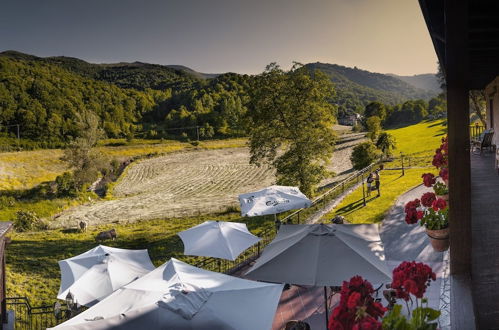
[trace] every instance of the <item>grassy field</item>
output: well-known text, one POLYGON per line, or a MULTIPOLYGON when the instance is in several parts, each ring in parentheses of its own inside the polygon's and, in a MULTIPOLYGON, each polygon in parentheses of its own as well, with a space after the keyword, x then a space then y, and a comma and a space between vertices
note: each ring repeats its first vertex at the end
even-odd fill
MULTIPOLYGON (((427 121, 418 124, 396 129, 386 130, 396 138, 397 144, 397 148, 394 153, 397 157, 401 151, 405 156, 410 155, 424 158, 414 161, 410 165, 415 168, 405 170, 404 177, 401 170, 383 170, 380 175, 381 183, 381 196, 376 198, 377 192, 372 192, 370 197, 367 198, 366 206, 363 205, 363 198, 362 187, 358 188, 344 199, 335 209, 323 216, 321 220, 325 222, 337 215, 343 215, 349 222, 356 223, 373 223, 381 221, 386 213, 400 195, 412 188, 422 183, 421 174, 436 171, 430 164, 435 149, 441 144, 441 139, 446 133, 446 127, 444 121, 438 121, 426 122, 427 121)), ((386 168, 398 168, 401 162, 397 161, 396 162, 384 164, 386 168)), ((404 165, 409 166, 407 157, 404 165)))
POLYGON ((440 120, 435 121, 426 121, 413 125, 401 128, 386 130, 387 132, 395 137, 397 145, 394 155, 397 156, 402 152, 406 155, 412 154, 413 155, 420 155, 433 154, 434 150, 440 145, 441 138, 446 135, 447 127, 445 126, 447 122, 440 120))
POLYGON ((8 297, 19 296, 27 296, 36 305, 47 303, 51 304, 55 301, 60 283, 60 272, 57 262, 61 260, 84 252, 96 246, 95 235, 100 231, 115 228, 118 233, 118 238, 114 241, 107 241, 103 244, 115 247, 137 249, 148 249, 151 259, 157 267, 173 257, 192 263, 196 258, 183 256, 183 245, 176 233, 207 220, 220 220, 246 222, 251 232, 258 236, 265 228, 273 227, 273 217, 240 218, 239 213, 229 213, 227 214, 209 215, 189 218, 145 221, 126 225, 115 224, 90 227, 87 233, 80 233, 69 230, 50 230, 38 232, 20 233, 11 234, 12 241, 7 250, 7 293, 8 297))
MULTIPOLYGON (((62 153, 62 149, 49 149, 42 150, 0 153, 0 190, 8 190, 29 189, 43 182, 51 181, 68 169, 66 164, 60 160, 62 153)), ((201 141, 197 147, 192 144, 187 142, 154 140, 134 140, 130 143, 123 139, 102 140, 97 148, 105 154, 115 158, 126 157, 132 157, 156 153, 163 154, 183 150, 199 148, 202 149, 212 149, 242 147, 246 145, 246 139, 236 139, 201 141)))

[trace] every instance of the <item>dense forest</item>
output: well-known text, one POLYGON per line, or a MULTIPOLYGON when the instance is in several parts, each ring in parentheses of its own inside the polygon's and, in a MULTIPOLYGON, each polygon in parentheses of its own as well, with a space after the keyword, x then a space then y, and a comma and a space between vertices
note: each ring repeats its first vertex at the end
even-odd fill
MULTIPOLYGON (((15 132, 11 125, 20 125, 21 138, 39 142, 42 147, 58 146, 77 136, 77 114, 87 110, 96 114, 107 137, 129 137, 159 138, 172 136, 195 137, 196 131, 188 127, 200 126, 199 133, 202 138, 240 136, 245 134, 245 115, 248 110, 251 89, 256 80, 254 76, 231 73, 210 75, 202 74, 181 66, 167 66, 142 63, 92 64, 79 59, 66 57, 53 57, 43 58, 12 51, 0 53, 0 135, 12 137, 15 132)), ((337 105, 340 114, 349 111, 363 112, 366 105, 373 101, 379 101, 392 107, 409 99, 430 99, 432 93, 418 89, 394 77, 336 65, 316 63, 305 67, 322 70, 334 83, 336 94, 330 102, 337 105)))

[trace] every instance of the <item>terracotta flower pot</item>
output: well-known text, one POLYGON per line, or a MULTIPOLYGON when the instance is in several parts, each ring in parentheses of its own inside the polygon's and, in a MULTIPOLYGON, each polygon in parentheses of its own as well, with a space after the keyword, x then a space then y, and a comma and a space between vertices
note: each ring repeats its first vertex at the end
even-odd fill
POLYGON ((444 228, 446 229, 436 230, 432 230, 426 229, 426 232, 430 239, 431 244, 434 250, 438 252, 443 252, 449 249, 449 228, 444 228))
POLYGON ((446 195, 436 195, 437 198, 440 198, 446 201, 447 203, 449 200, 449 194, 444 194, 446 195))

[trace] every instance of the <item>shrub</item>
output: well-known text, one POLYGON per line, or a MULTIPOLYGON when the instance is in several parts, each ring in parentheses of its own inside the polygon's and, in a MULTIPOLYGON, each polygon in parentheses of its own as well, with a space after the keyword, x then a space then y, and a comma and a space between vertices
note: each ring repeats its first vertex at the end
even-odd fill
POLYGON ((73 176, 70 172, 66 172, 61 175, 57 176, 55 180, 57 187, 57 195, 60 197, 76 197, 77 193, 77 190, 75 181, 73 176))
POLYGON ((42 229, 47 229, 47 225, 39 218, 35 212, 29 211, 17 211, 14 220, 14 227, 16 231, 21 232, 27 231, 35 229, 39 230, 42 229))
POLYGON ((352 161, 353 166, 355 170, 359 170, 364 168, 374 162, 379 156, 379 152, 376 147, 372 142, 364 142, 354 147, 350 160, 352 161))
POLYGON ((14 206, 16 201, 14 197, 10 196, 7 196, 4 195, 0 196, 0 209, 14 206))

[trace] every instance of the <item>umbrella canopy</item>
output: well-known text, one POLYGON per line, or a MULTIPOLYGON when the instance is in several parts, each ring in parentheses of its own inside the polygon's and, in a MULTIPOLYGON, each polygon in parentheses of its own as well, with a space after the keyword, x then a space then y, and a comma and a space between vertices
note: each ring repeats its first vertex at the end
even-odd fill
POLYGON ((247 278, 271 282, 318 286, 338 286, 355 275, 360 275, 374 283, 381 283, 391 281, 390 271, 385 264, 383 248, 376 225, 354 224, 336 225, 314 224, 312 225, 283 225, 275 238, 264 250, 261 256, 246 274, 247 278))
POLYGON ((171 260, 143 277, 118 290, 98 304, 56 327, 54 329, 90 329, 94 330, 115 328, 124 330, 145 329, 238 329, 242 330, 271 329, 278 302, 284 285, 255 282, 197 268, 172 258, 171 260))
POLYGON ((101 300, 124 285, 146 274, 155 269, 149 257, 147 250, 133 250, 114 248, 100 245, 84 253, 74 257, 59 261, 61 273, 61 284, 57 298, 64 300, 69 292, 74 296, 75 301, 81 305, 90 306, 101 300))
POLYGON ((313 204, 297 187, 283 186, 275 185, 255 192, 239 195, 239 199, 240 203, 242 216, 256 216, 281 213, 290 210, 309 207, 313 204))
POLYGON ((190 255, 203 256, 235 260, 243 251, 260 241, 260 238, 248 231, 246 224, 242 223, 213 221, 207 221, 203 223, 182 232, 178 233, 184 244, 184 255, 190 255))

